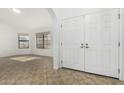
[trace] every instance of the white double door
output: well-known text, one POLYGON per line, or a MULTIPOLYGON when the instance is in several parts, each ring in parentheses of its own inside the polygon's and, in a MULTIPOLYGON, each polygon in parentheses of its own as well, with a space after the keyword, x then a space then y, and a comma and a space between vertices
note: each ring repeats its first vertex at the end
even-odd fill
POLYGON ((62 42, 61 51, 63 63, 62 64, 63 67, 69 68, 82 71, 93 73, 102 75, 114 77, 118 78, 118 67, 119 61, 118 52, 119 32, 119 20, 118 15, 119 11, 115 9, 116 10, 106 11, 105 11, 101 13, 96 13, 78 17, 71 18, 64 20, 63 19, 62 27, 62 31, 61 36, 62 42))

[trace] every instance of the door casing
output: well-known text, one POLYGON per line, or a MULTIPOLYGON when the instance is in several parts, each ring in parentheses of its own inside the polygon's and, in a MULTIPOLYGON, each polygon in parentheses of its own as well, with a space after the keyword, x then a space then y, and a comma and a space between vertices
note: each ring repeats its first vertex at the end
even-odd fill
MULTIPOLYGON (((62 34, 61 34, 62 32, 61 30, 60 36, 61 36, 60 39, 61 40, 60 44, 61 50, 60 49, 61 53, 60 51, 61 56, 60 60, 61 58, 61 64, 60 62, 61 67, 63 67, 62 64, 63 59, 62 56, 63 55, 62 50, 62 46, 63 40, 62 42, 63 38, 62 40, 62 34)), ((120 68, 119 63, 119 46, 118 49, 118 70, 120 68)), ((119 35, 120 37, 120 32, 118 32, 118 42, 120 42, 119 35)), ((83 19, 86 15, 82 15, 83 19)), ((119 77, 120 76, 116 77, 119 78, 119 77)), ((85 72, 87 72, 86 70, 85 72)), ((65 20, 66 20, 66 19, 65 18, 65 20)), ((120 21, 120 20, 119 19, 119 21, 120 21)), ((120 31, 120 30, 119 29, 119 31, 120 31)), ((86 42, 85 41, 85 43, 86 43, 86 42)), ((85 53, 85 50, 84 51, 85 53)))

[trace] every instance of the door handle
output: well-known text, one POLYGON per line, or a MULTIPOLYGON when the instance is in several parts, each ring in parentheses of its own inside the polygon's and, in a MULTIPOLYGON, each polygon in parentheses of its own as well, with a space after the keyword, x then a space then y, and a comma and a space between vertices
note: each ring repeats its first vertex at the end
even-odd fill
POLYGON ((89 48, 89 46, 87 42, 86 44, 86 48, 89 48))
POLYGON ((82 42, 80 48, 84 48, 83 44, 82 42))

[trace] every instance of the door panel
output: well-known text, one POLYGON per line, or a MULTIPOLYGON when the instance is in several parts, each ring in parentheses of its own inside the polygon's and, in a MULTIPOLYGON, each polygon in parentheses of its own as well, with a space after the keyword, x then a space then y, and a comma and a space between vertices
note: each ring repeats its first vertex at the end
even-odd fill
POLYGON ((118 78, 118 66, 119 62, 118 58, 118 51, 119 31, 119 21, 118 17, 119 11, 118 9, 114 9, 116 10, 106 11, 107 12, 96 13, 80 17, 71 18, 64 20, 63 19, 62 26, 61 36, 62 42, 62 48, 61 46, 62 51, 61 51, 63 63, 63 67, 79 70, 97 74, 114 77, 118 78), (79 47, 81 46, 81 43, 84 43, 83 48, 79 47))
POLYGON ((119 38, 118 40, 119 26, 119 22, 118 15, 119 11, 117 10, 111 10, 113 11, 109 11, 95 14, 85 16, 85 43, 88 43, 89 48, 86 48, 85 51, 85 71, 88 72, 94 73, 98 74, 103 75, 114 77, 118 77, 118 44, 119 38))
POLYGON ((81 48, 81 43, 85 42, 84 41, 84 22, 83 24, 84 20, 83 17, 74 17, 76 18, 72 18, 64 20, 63 19, 62 28, 62 49, 63 59, 62 57, 63 63, 63 67, 65 67, 69 68, 83 71, 84 69, 84 48, 81 48))

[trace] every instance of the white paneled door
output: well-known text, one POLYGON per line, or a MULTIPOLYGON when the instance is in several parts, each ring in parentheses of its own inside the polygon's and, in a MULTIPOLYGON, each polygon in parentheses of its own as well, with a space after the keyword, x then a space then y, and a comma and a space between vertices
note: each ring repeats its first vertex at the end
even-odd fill
POLYGON ((83 71, 84 69, 84 50, 83 46, 84 38, 84 24, 83 26, 84 22, 83 24, 84 20, 83 17, 74 17, 76 18, 66 19, 68 20, 63 20, 62 27, 62 51, 63 55, 61 56, 63 56, 62 61, 63 59, 63 67, 65 67, 69 68, 83 71))
POLYGON ((118 17, 119 11, 117 10, 113 10, 111 11, 99 13, 94 14, 85 16, 85 43, 87 44, 88 48, 85 49, 85 71, 102 75, 114 77, 118 77, 118 53, 119 31, 119 21, 118 17))
POLYGON ((89 14, 84 16, 72 18, 64 20, 63 19, 62 28, 62 53, 63 67, 79 70, 92 73, 108 76, 114 77, 118 78, 118 68, 119 61, 118 52, 119 32, 119 20, 118 16, 119 12, 118 9, 112 9, 114 10, 101 12, 99 13, 89 14))

